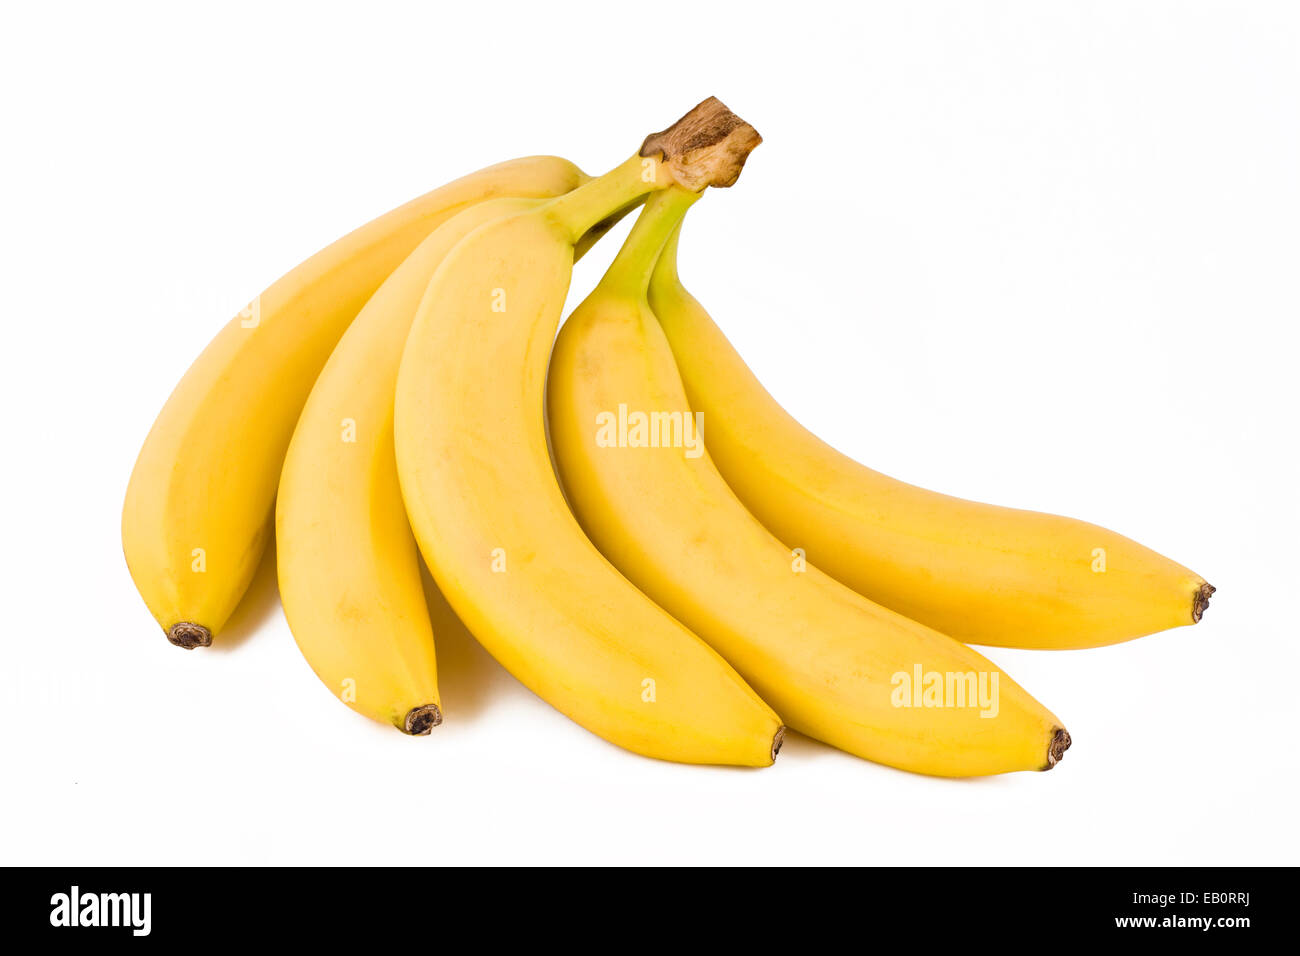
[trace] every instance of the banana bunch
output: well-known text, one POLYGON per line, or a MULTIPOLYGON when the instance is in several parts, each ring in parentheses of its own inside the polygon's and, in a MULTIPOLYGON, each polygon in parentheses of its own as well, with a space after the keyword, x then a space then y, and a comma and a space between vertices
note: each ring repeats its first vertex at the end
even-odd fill
POLYGON ((171 643, 188 649, 210 644, 241 599, 274 529, 282 604, 296 642, 318 678, 352 709, 417 736, 442 722, 433 631, 421 581, 421 557, 449 604, 488 651, 529 689, 590 731, 637 754, 688 763, 769 766, 789 727, 868 760, 928 775, 963 776, 1052 768, 1071 743, 1061 721, 968 643, 1033 648, 1095 647, 1199 620, 1213 589, 1195 573, 1117 534, 1076 520, 961 501, 898 482, 845 458, 804 430, 768 395, 677 276, 677 241, 685 214, 709 186, 730 187, 760 138, 753 128, 711 97, 599 178, 555 157, 531 157, 487 168, 425 195, 342 238, 283 276, 220 332, 177 386, 147 438, 130 481, 123 516, 123 545, 133 580, 171 643), (640 216, 602 281, 560 328, 573 265, 616 220, 642 204, 640 216))

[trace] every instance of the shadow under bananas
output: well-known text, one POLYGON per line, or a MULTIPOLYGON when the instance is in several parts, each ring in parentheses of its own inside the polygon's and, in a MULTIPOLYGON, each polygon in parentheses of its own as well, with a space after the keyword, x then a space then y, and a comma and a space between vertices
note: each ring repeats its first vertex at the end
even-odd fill
POLYGON ((210 647, 202 649, 202 653, 225 652, 237 648, 258 631, 280 606, 277 577, 277 562, 275 541, 272 535, 253 579, 236 609, 226 624, 217 634, 210 647))
MULTIPOLYGON (((445 718, 454 720, 474 716, 487 708, 495 697, 523 689, 521 684, 480 645, 453 610, 421 561, 422 580, 435 640, 439 687, 445 718)), ((807 764, 829 761, 846 761, 859 764, 869 773, 881 772, 909 777, 917 776, 908 772, 848 755, 827 744, 788 728, 777 765, 807 764)), ((1002 776, 956 778, 932 777, 928 779, 959 786, 995 785, 1011 774, 1002 776)), ((714 767, 725 772, 752 773, 762 768, 714 767)), ((611 743, 612 750, 621 749, 611 743)))
POLYGON ((1005 774, 984 776, 954 777, 926 776, 853 756, 811 737, 788 728, 775 770, 795 764, 808 764, 829 761, 849 762, 860 766, 866 775, 881 773, 914 780, 919 779, 936 782, 940 785, 997 787, 1007 785, 1009 779, 1024 774, 1005 774))
POLYGON ((453 610, 422 563, 422 579, 435 642, 439 689, 444 719, 453 721, 474 716, 487 707, 495 696, 508 692, 511 685, 519 687, 519 683, 479 644, 453 610))

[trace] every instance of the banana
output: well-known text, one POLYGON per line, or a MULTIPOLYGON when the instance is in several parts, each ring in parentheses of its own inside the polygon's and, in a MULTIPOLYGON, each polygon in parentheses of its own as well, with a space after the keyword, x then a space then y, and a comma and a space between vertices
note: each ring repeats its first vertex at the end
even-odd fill
POLYGON ((586 178, 574 165, 556 157, 533 157, 503 163, 466 176, 390 212, 333 243, 275 282, 216 336, 177 385, 145 441, 129 482, 122 518, 123 547, 130 572, 146 604, 173 644, 187 648, 206 646, 232 613, 250 582, 267 542, 281 467, 298 415, 320 370, 351 320, 392 270, 438 225, 474 203, 497 196, 552 196, 573 188, 586 178))
POLYGON ((544 407, 546 366, 571 276, 575 242, 592 223, 675 180, 694 190, 732 182, 758 135, 713 99, 709 99, 610 173, 536 209, 495 221, 476 230, 449 254, 431 280, 408 337, 397 380, 394 433, 400 488, 420 550, 444 596, 477 639, 517 678, 554 707, 608 741, 640 754, 681 762, 765 766, 771 764, 783 736, 781 721, 724 660, 623 578, 591 545, 567 507, 550 461, 544 407))
POLYGON ((653 195, 603 281, 564 323, 554 349, 548 380, 548 417, 559 475, 580 523, 603 554, 644 592, 723 655, 793 728, 863 758, 920 773, 955 777, 1049 768, 1058 760, 1069 740, 1060 721, 986 659, 968 647, 867 600, 812 566, 805 566, 745 509, 708 458, 666 339, 650 309, 646 290, 657 254, 697 196, 672 187, 653 195), (896 691, 917 672, 962 682, 962 700, 915 708, 896 691))
POLYGON ((1200 620, 1214 588, 1191 570, 1119 534, 1079 520, 961 500, 907 484, 855 463, 803 428, 767 393, 699 303, 684 288, 677 274, 677 234, 672 236, 659 261, 650 283, 650 304, 672 348, 691 406, 709 422, 707 446, 716 466, 746 507, 788 547, 801 550, 810 562, 873 601, 960 640, 982 645, 1050 649, 1084 648, 1111 644, 1200 620))
POLYGON ((541 200, 496 199, 470 207, 434 230, 383 283, 345 332, 312 389, 287 451, 276 504, 278 579, 283 609, 300 650, 320 679, 354 710, 413 734, 426 734, 443 719, 437 686, 434 639, 424 594, 417 550, 402 503, 393 450, 393 396, 403 345, 425 288, 445 254, 476 227, 541 200))
MULTIPOLYGON (((449 250, 477 227, 502 216, 533 207, 544 200, 502 198, 473 205, 434 230, 384 282, 351 323, 315 383, 297 425, 285 459, 276 506, 278 578, 282 604, 293 635, 304 656, 322 682, 355 711, 413 734, 426 734, 443 719, 437 685, 434 637, 422 584, 418 553, 401 499, 393 448, 393 397, 402 351, 415 312, 432 275, 449 250)), ((575 256, 580 257, 608 223, 603 223, 583 238, 575 256)))

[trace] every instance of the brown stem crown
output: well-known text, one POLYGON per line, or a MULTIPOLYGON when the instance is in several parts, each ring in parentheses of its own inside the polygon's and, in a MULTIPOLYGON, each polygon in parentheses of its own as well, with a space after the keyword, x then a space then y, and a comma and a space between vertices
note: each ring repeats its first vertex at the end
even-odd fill
POLYGON ((677 183, 695 193, 709 186, 724 188, 735 184, 749 154, 762 140, 756 129, 734 113, 715 97, 709 97, 691 110, 669 128, 647 136, 640 150, 641 157, 659 157, 677 183))

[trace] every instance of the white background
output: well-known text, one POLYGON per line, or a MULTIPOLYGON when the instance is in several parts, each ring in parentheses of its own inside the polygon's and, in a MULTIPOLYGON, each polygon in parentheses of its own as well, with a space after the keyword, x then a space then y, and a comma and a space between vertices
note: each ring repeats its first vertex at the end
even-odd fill
MULTIPOLYGON (((0 38, 2 122, 4 529, 0 715, 0 858, 7 863, 498 863, 503 862, 1296 863, 1297 561, 1297 347, 1300 343, 1300 17, 1291 3, 1195 3, 589 4, 304 6, 223 3, 204 16, 178 6, 10 6, 0 38), (348 712, 312 675, 285 629, 269 562, 219 646, 189 654, 168 646, 134 591, 119 550, 119 511, 130 467, 153 418, 184 369, 229 316, 282 272, 356 225, 446 180, 507 157, 553 151, 601 173, 708 94, 717 94, 765 134, 740 183, 697 206, 683 241, 683 276, 773 393, 805 424, 854 457, 904 479, 962 496, 1085 517, 1130 535, 1198 570, 1220 589, 1203 623, 1104 650, 989 653, 1067 722, 1076 744, 1054 772, 969 781, 928 779, 865 763, 796 736, 772 769, 755 772, 675 766, 626 754, 590 735, 526 692, 441 611, 438 638, 446 721, 430 738, 410 739, 348 712)), ((592 286, 626 227, 578 267, 573 302, 592 286)))

